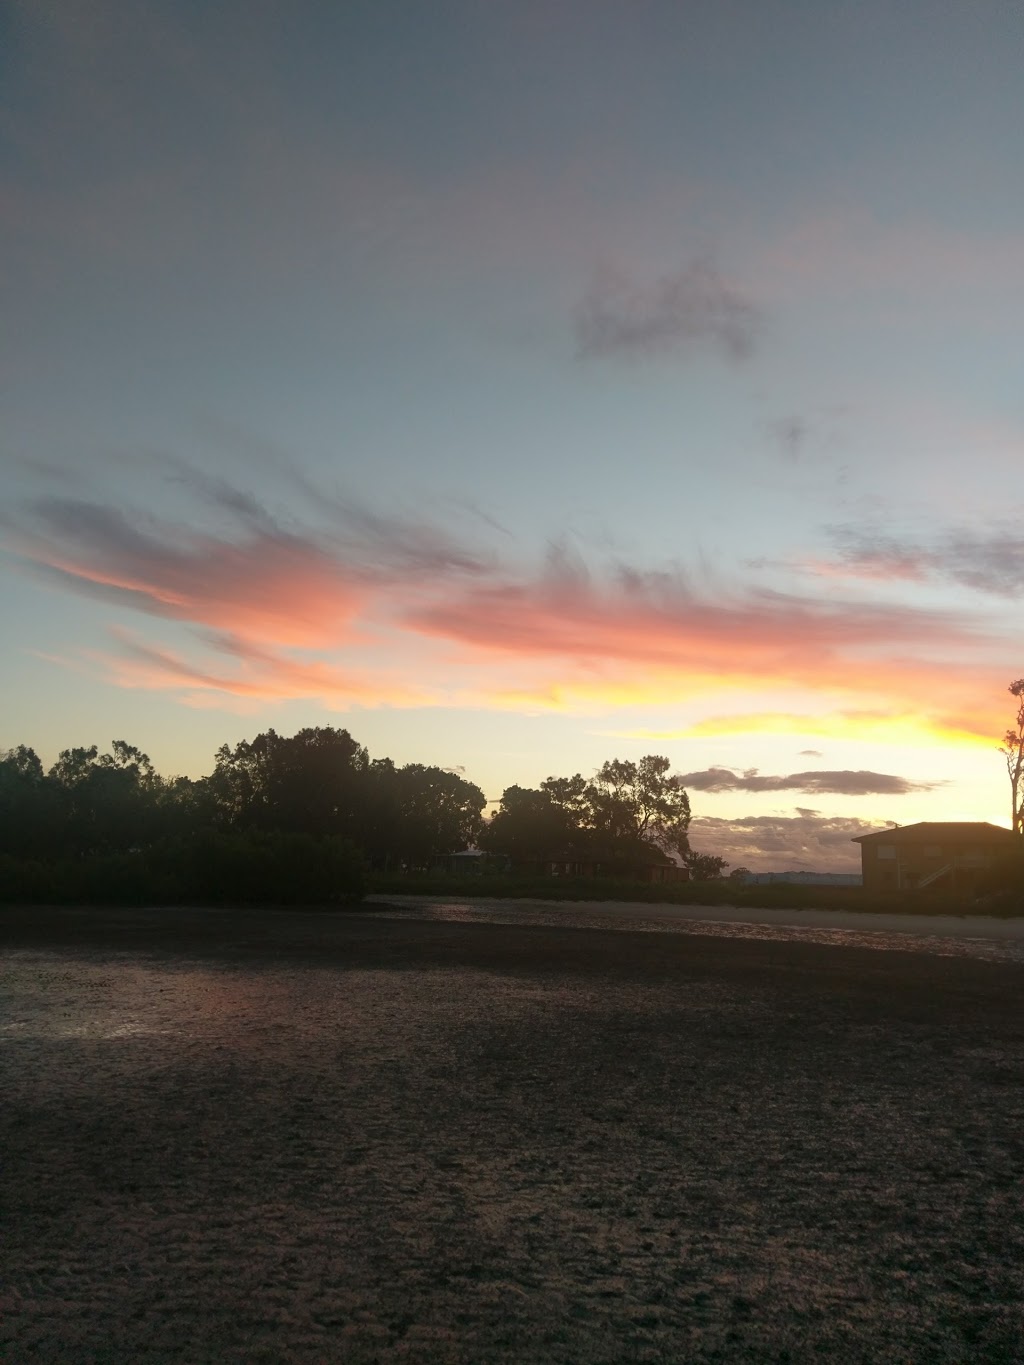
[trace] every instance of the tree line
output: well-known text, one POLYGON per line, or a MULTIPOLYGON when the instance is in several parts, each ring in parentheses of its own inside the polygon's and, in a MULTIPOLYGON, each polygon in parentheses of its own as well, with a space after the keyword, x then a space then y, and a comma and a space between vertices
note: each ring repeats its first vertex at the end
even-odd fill
POLYGON ((203 778, 162 777, 142 750, 119 739, 103 754, 96 745, 63 750, 47 771, 34 751, 22 744, 0 755, 0 895, 3 899, 330 902, 360 894, 364 872, 425 868, 441 857, 475 844, 514 865, 537 865, 551 859, 588 863, 611 875, 631 875, 653 859, 683 858, 697 875, 719 875, 725 861, 694 854, 688 845, 689 800, 663 757, 649 756, 636 763, 611 759, 592 777, 549 778, 536 789, 509 787, 491 821, 484 820, 486 799, 481 789, 451 769, 372 758, 345 729, 315 726, 287 738, 272 729, 216 752, 213 771, 203 778))

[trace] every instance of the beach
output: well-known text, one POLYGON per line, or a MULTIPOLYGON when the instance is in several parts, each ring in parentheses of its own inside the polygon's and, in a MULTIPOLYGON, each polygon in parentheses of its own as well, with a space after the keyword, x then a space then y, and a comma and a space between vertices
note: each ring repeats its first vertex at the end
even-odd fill
MULTIPOLYGON (((1024 1359, 1024 964, 977 951, 930 950, 944 926, 931 925, 914 948, 912 930, 890 929, 886 944, 671 931, 649 905, 602 922, 521 906, 517 922, 396 904, 333 912, 16 910, 4 913, 1 1008, 4 1302, 0 1350, 9 1360, 559 1362, 1024 1359)), ((961 941, 999 945, 969 923, 961 941)))

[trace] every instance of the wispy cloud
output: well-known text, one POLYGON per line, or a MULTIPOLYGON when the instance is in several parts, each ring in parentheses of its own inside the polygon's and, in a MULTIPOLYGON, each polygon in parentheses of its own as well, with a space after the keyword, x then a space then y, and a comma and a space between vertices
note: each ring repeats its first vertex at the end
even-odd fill
POLYGON ((808 421, 798 414, 788 414, 768 420, 765 424, 765 432, 770 442, 780 454, 792 462, 798 461, 805 451, 809 434, 808 421))
POLYGON ((482 572, 489 561, 427 524, 385 517, 337 500, 323 499, 330 525, 318 527, 281 525, 261 504, 226 481, 201 474, 182 462, 174 463, 175 474, 208 504, 228 513, 233 524, 224 532, 200 531, 146 514, 79 498, 49 496, 35 499, 22 513, 8 512, 4 519, 7 547, 62 586, 146 613, 215 628, 278 645, 314 647, 338 646, 349 638, 353 622, 373 592, 403 584, 411 595, 422 580, 440 584, 453 574, 482 572))
POLYGON ((582 358, 632 359, 682 352, 703 345, 733 360, 745 359, 753 350, 763 321, 758 307, 720 274, 712 262, 701 260, 674 274, 663 276, 646 286, 636 285, 620 271, 605 269, 594 280, 575 312, 574 327, 578 355, 582 358))
MULTIPOLYGON (((938 733, 946 743, 990 744, 992 734, 998 731, 1001 699, 997 689, 991 687, 987 705, 983 693, 985 685, 978 676, 973 698, 969 698, 959 683, 946 692, 940 678, 929 708, 923 707, 924 692, 916 709, 906 709, 897 704, 869 709, 861 707, 829 711, 758 711, 714 713, 689 724, 670 728, 641 727, 615 733, 630 738, 667 741, 693 738, 730 737, 766 734, 820 737, 835 741, 857 740, 908 746, 933 745, 938 733)), ((809 749, 800 753, 820 758, 820 751, 809 749)))
POLYGON ((1016 597, 1024 588, 1024 537, 1018 519, 997 524, 982 530, 971 528, 948 528, 925 543, 878 530, 843 526, 832 530, 839 552, 838 563, 824 568, 861 578, 948 582, 1000 597, 1016 597))
POLYGON ((581 575, 469 583, 459 591, 412 609, 405 618, 410 629, 508 657, 557 660, 586 669, 602 664, 698 686, 763 686, 767 679, 777 684, 807 685, 836 692, 906 698, 908 706, 918 702, 926 684, 935 685, 928 655, 937 652, 950 662, 944 679, 950 688, 959 672, 953 660, 959 649, 977 651, 989 642, 977 624, 951 614, 838 599, 825 600, 782 594, 756 587, 716 598, 694 591, 681 576, 619 571, 606 581, 581 575))
POLYGON ((330 710, 344 710, 355 706, 410 706, 431 704, 436 698, 404 677, 381 670, 348 669, 316 659, 299 658, 225 634, 206 637, 206 643, 221 655, 220 661, 202 665, 173 650, 150 645, 129 632, 120 629, 113 634, 117 649, 91 651, 89 657, 120 685, 145 690, 172 691, 188 704, 203 706, 237 701, 243 708, 278 701, 312 699, 330 710))
MULTIPOLYGON (((255 696, 413 695, 386 671, 399 656, 419 698, 499 707, 592 710, 718 693, 725 689, 804 688, 829 697, 852 731, 867 718, 891 724, 894 716, 917 715, 917 723, 976 732, 992 724, 979 700, 979 662, 1004 647, 977 618, 859 599, 778 593, 759 583, 728 586, 673 566, 651 571, 620 562, 591 565, 567 542, 554 545, 540 570, 498 561, 423 519, 382 514, 328 493, 303 499, 318 506, 313 523, 273 510, 227 480, 199 473, 181 460, 156 463, 194 501, 197 515, 160 518, 98 498, 48 496, 6 510, 0 522, 8 549, 55 585, 137 612, 190 625, 205 649, 230 658, 230 667, 142 657, 128 648, 119 680, 184 687, 190 672, 196 688, 255 696)), ((804 718, 761 719, 753 727, 819 734, 804 718)), ((724 718, 723 733, 738 719, 724 718)))
POLYGON ((944 783, 915 781, 900 776, 863 770, 810 771, 781 775, 762 774, 756 768, 740 771, 715 767, 680 775, 679 780, 688 789, 711 792, 745 791, 750 792, 770 792, 792 790, 815 794, 867 795, 872 794, 898 795, 933 790, 944 783))

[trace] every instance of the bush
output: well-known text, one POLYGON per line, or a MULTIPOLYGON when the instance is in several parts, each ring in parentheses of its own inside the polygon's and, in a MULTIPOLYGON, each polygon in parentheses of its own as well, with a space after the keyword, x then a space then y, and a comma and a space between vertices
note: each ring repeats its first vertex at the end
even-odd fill
POLYGON ((139 852, 65 859, 45 864, 0 855, 0 903, 33 903, 149 905, 183 903, 244 904, 335 904, 361 897, 363 890, 363 859, 349 842, 335 837, 316 839, 312 835, 272 833, 243 835, 211 834, 189 841, 170 841, 139 852))
POLYGON ((227 834, 206 836, 195 842, 187 851, 186 865, 190 899, 220 903, 305 904, 334 904, 363 895, 363 861, 351 842, 332 836, 320 839, 304 833, 254 833, 245 835, 227 834))

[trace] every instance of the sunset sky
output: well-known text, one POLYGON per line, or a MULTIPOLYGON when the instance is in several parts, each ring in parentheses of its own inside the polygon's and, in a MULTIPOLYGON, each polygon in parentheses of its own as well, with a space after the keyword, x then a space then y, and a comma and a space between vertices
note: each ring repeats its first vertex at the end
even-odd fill
POLYGON ((343 725, 374 755, 460 768, 487 793, 659 752, 688 780, 695 847, 759 869, 857 867, 851 836, 888 821, 979 819, 1009 825, 1009 783, 995 746, 1012 717, 1007 684, 1024 673, 1024 392, 1020 316, 1024 296, 1024 4, 1009 0, 432 0, 225 0, 15 0, 0 7, 0 521, 4 657, 0 748, 27 742, 49 763, 64 746, 123 738, 147 750, 162 773, 208 773, 216 747, 273 728, 343 725))

